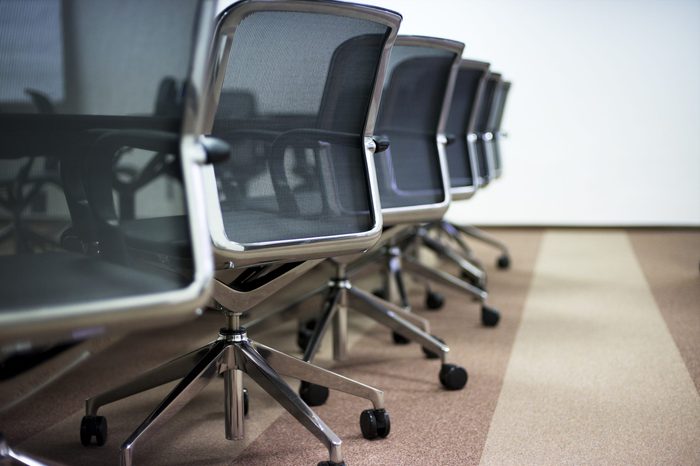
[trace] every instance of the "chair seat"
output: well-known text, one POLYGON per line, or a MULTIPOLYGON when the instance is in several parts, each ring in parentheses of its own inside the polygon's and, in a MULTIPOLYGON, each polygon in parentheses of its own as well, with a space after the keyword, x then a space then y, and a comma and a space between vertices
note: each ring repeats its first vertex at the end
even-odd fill
POLYGON ((149 273, 80 254, 68 252, 50 252, 41 254, 25 254, 0 256, 0 293, 3 303, 0 312, 26 308, 34 310, 42 306, 50 307, 67 304, 76 305, 86 302, 136 296, 180 289, 191 281, 173 274, 169 275, 149 273))
POLYGON ((299 239, 317 237, 326 237, 334 235, 347 234, 351 232, 362 231, 355 223, 347 218, 322 215, 311 217, 282 217, 276 213, 271 213, 255 210, 238 210, 234 211, 223 212, 224 227, 228 237, 242 244, 299 239))
MULTIPOLYGON (((242 244, 278 241, 293 238, 297 239, 324 236, 345 234, 356 231, 361 231, 362 225, 357 225, 345 218, 322 215, 299 217, 281 217, 278 213, 252 210, 238 210, 223 212, 223 222, 228 237, 242 244)), ((129 247, 175 257, 187 257, 190 253, 189 244, 189 232, 187 228, 187 219, 183 216, 172 216, 124 221, 121 226, 129 247)))

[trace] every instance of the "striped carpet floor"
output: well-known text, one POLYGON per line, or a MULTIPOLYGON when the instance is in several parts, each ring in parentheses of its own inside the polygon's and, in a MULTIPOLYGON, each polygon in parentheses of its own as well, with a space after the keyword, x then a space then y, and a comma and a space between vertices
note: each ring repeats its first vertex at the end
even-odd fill
MULTIPOLYGON (((361 438, 357 418, 368 402, 332 392, 329 402, 316 411, 343 440, 348 465, 583 464, 700 464, 700 230, 574 230, 504 229, 495 232, 510 245, 514 265, 510 271, 489 270, 490 303, 504 314, 498 328, 488 329, 479 326, 478 304, 444 288, 447 304, 441 312, 424 311, 420 287, 414 287, 411 294, 415 311, 431 320, 432 332, 449 342, 452 360, 469 369, 469 382, 465 391, 447 392, 438 386, 438 361, 424 359, 418 345, 394 346, 387 331, 362 317, 352 316, 349 360, 332 364, 327 341, 319 362, 341 373, 383 389, 393 425, 389 438, 370 442, 361 438)), ((104 408, 110 427, 110 440, 103 448, 84 448, 79 444, 78 429, 85 398, 212 339, 221 323, 220 315, 207 314, 195 322, 180 327, 91 342, 63 356, 66 361, 84 356, 80 364, 28 399, 0 413, 0 429, 16 448, 68 465, 118 464, 118 447, 171 386, 162 387, 104 408)), ((251 412, 244 441, 226 442, 223 433, 223 382, 216 380, 135 454, 136 465, 308 465, 327 458, 323 447, 295 421, 250 382, 251 412)), ((255 339, 288 352, 295 352, 294 322, 250 332, 255 339)), ((49 368, 39 368, 16 380, 0 384, 0 401, 27 392, 51 375, 49 368)), ((473 243, 486 265, 491 265, 496 253, 473 243)))

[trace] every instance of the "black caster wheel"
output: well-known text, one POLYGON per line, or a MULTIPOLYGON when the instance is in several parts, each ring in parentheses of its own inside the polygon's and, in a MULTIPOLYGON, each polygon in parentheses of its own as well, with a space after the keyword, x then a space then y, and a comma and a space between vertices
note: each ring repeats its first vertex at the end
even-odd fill
POLYGON ((363 436, 365 439, 372 440, 378 438, 385 438, 389 435, 391 426, 389 414, 383 409, 369 409, 362 412, 360 418, 360 425, 363 436))
POLYGON ((510 258, 508 255, 504 254, 497 259, 497 263, 496 264, 498 268, 498 269, 505 270, 509 268, 510 268, 510 258))
POLYGON ((344 461, 339 463, 338 463, 331 461, 322 461, 317 464, 317 466, 346 466, 346 464, 344 461))
POLYGON ((372 291, 372 294, 377 297, 381 299, 386 300, 388 299, 388 295, 385 288, 377 288, 372 291))
POLYGON ((444 306, 445 300, 444 296, 436 292, 429 291, 426 293, 425 304, 426 308, 432 310, 439 310, 444 306))
POLYGON ((497 326, 500 320, 500 315, 499 311, 484 305, 481 310, 481 321, 483 326, 488 327, 493 327, 497 326))
POLYGON ((399 334, 395 332, 392 332, 392 339, 394 343, 400 345, 404 345, 410 343, 410 340, 402 335, 399 334))
POLYGON ((302 380, 299 391, 299 395, 306 404, 311 407, 324 405, 329 396, 329 389, 326 387, 314 384, 302 380))
MULTIPOLYGON (((423 352, 426 358, 429 359, 437 359, 441 356, 440 355, 424 347, 422 347, 423 352)), ((432 335, 433 337, 439 341, 444 344, 446 342, 440 338, 434 335, 432 335)))
POLYGON ((297 344, 300 350, 305 351, 310 341, 315 329, 317 323, 316 319, 311 319, 300 322, 298 328, 297 340, 297 344))
POLYGON ((249 412, 249 397, 248 390, 245 388, 243 388, 244 404, 244 415, 247 416, 249 412))
POLYGON ((80 429, 80 439, 83 446, 90 446, 92 443, 92 438, 95 437, 95 444, 98 446, 102 446, 106 443, 108 435, 108 427, 106 418, 102 416, 84 416, 82 419, 80 429))
POLYGON ((440 381, 444 388, 448 390, 460 390, 466 385, 468 378, 467 371, 462 367, 452 364, 442 364, 439 376, 440 381))

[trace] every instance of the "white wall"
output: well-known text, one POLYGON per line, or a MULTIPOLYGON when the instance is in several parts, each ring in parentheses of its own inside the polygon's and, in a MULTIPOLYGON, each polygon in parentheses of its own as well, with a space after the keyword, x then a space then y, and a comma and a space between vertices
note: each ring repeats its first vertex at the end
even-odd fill
POLYGON ((465 57, 487 60, 513 84, 503 124, 511 138, 503 144, 504 177, 469 201, 454 205, 448 214, 451 219, 482 224, 627 225, 700 225, 700 0, 373 0, 364 2, 390 8, 403 14, 402 34, 436 35, 465 42, 465 57))

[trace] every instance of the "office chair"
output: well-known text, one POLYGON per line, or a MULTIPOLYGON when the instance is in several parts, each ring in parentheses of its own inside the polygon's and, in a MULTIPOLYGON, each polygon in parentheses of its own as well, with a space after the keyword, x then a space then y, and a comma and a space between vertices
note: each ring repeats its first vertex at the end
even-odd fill
MULTIPOLYGON (((439 218, 449 204, 449 193, 445 190, 447 174, 443 171, 442 142, 446 103, 450 101, 457 63, 463 47, 462 43, 430 38, 402 36, 397 41, 392 53, 375 131, 382 150, 374 154, 385 225, 397 225, 384 231, 382 239, 364 258, 334 259, 335 274, 326 286, 314 292, 326 294, 320 317, 300 324, 298 343, 304 351, 303 360, 312 361, 317 352, 322 339, 330 324, 334 321, 334 359, 343 359, 346 355, 347 327, 337 322, 345 322, 348 310, 357 311, 391 329, 396 337, 420 343, 427 357, 442 359, 439 380, 444 388, 451 390, 463 389, 467 382, 467 373, 464 368, 448 362, 449 347, 440 339, 429 334, 429 325, 426 320, 389 301, 360 289, 351 282, 349 275, 350 270, 357 270, 358 264, 376 260, 386 253, 395 240, 409 231, 412 223, 439 218), (410 221, 409 226, 399 225, 410 221)), ((315 405, 324 404, 328 392, 316 391, 308 401, 315 405)))
MULTIPOLYGON (((510 83, 505 84, 500 73, 489 72, 483 99, 477 115, 476 126, 476 142, 473 147, 478 165, 479 181, 480 188, 485 188, 492 180, 501 176, 502 168, 500 153, 500 140, 504 135, 500 130, 508 91, 510 87, 510 83)), ((495 237, 472 225, 452 224, 460 233, 490 245, 499 250, 501 254, 497 259, 496 264, 499 269, 508 269, 512 263, 507 246, 495 237)), ((462 241, 460 247, 467 256, 472 256, 469 247, 462 241)))
MULTIPOLYGON (((6 28, 0 36, 2 63, 0 89, 0 161, 3 165, 29 159, 40 165, 58 167, 61 182, 33 184, 47 201, 43 214, 27 209, 20 212, 25 229, 16 229, 16 235, 35 229, 53 240, 51 247, 21 238, 0 252, 0 358, 32 351, 57 342, 74 342, 111 332, 123 332, 175 324, 196 318, 199 308, 208 301, 213 271, 211 246, 207 235, 201 166, 214 156, 199 140, 201 93, 204 75, 190 69, 191 48, 178 46, 209 38, 214 4, 183 1, 162 27, 132 21, 131 13, 152 14, 165 5, 133 1, 107 7, 103 3, 5 2, 1 9, 6 28), (163 210, 177 212, 183 220, 180 263, 150 263, 125 245, 124 222, 116 213, 113 191, 115 153, 128 146, 142 159, 155 152, 170 153, 179 169, 166 189, 156 189, 138 200, 137 217, 146 219, 163 210), (150 106, 160 80, 172 74, 189 80, 181 112, 164 116, 152 116, 150 106), (50 97, 55 105, 51 113, 32 105, 23 90, 30 87, 50 97), (155 36, 162 38, 163 42, 148 41, 155 36), (14 246, 25 244, 21 251, 14 246)), ((106 425, 87 422, 81 430, 81 438, 96 436, 98 442, 105 440, 106 425)), ((0 454, 29 464, 33 461, 0 441, 0 454)), ((153 241, 165 241, 171 232, 166 229, 153 233, 153 241)), ((21 169, 15 176, 31 180, 21 169)))
MULTIPOLYGON (((465 200, 471 198, 479 188, 478 165, 474 152, 477 137, 475 133, 475 123, 487 80, 489 63, 470 60, 461 60, 446 126, 448 142, 445 148, 450 177, 450 189, 453 200, 465 200)), ((451 223, 444 219, 441 219, 416 229, 413 247, 414 257, 418 247, 424 247, 432 251, 439 257, 456 264, 461 273, 461 277, 468 283, 461 283, 461 289, 469 283, 478 292, 486 290, 486 274, 481 263, 471 254, 465 256, 464 252, 470 253, 470 249, 461 236, 460 227, 451 223), (454 249, 442 238, 447 238, 457 244, 458 249, 454 249)), ((426 308, 436 310, 443 306, 444 298, 429 287, 429 280, 426 289, 426 308)), ((497 326, 500 316, 497 310, 483 306, 481 316, 482 324, 489 326, 497 326)), ((440 276, 443 283, 457 283, 455 277, 444 271, 424 264, 434 276, 440 276)), ((403 302, 408 299, 402 296, 403 302)))
MULTIPOLYGON (((144 374, 139 378, 86 401, 86 418, 103 419, 96 415, 100 406, 173 380, 182 379, 125 442, 122 451, 122 463, 131 465, 134 448, 167 421, 219 373, 224 376, 226 437, 232 441, 244 436, 245 393, 241 381, 245 372, 327 447, 330 459, 320 464, 343 464, 341 441, 280 376, 299 378, 309 386, 324 386, 369 399, 374 407, 360 413, 360 425, 364 438, 380 438, 389 435, 390 422, 381 391, 316 366, 249 339, 240 323, 245 314, 254 313, 255 306, 326 258, 357 253, 370 248, 379 237, 382 225, 372 158, 376 146, 372 134, 387 58, 401 19, 398 14, 378 8, 328 1, 240 1, 221 6, 210 45, 208 90, 202 97, 207 106, 206 130, 214 137, 230 144, 231 159, 205 172, 208 224, 214 249, 215 275, 212 306, 224 313, 227 322, 214 342, 144 374)), ((159 228, 154 224, 140 224, 141 240, 147 240, 146 230, 159 228)))
MULTIPOLYGON (((486 326, 496 326, 500 319, 500 312, 486 304, 487 294, 485 287, 485 275, 482 269, 470 259, 461 257, 432 238, 428 233, 428 225, 416 224, 395 240, 393 246, 385 248, 386 259, 384 286, 378 292, 380 296, 391 296, 392 301, 397 299, 405 309, 411 308, 402 276, 402 270, 427 284, 426 306, 430 309, 439 309, 443 303, 444 298, 430 289, 430 283, 438 283, 469 295, 481 302, 481 322, 486 326), (428 266, 419 260, 417 252, 419 246, 425 246, 449 258, 459 266, 464 272, 476 277, 477 280, 465 281, 441 270, 428 266)), ((456 138, 443 132, 441 149, 454 143, 456 138)), ((450 186, 447 170, 441 166, 445 180, 443 186, 450 186)), ((475 188, 465 188, 462 194, 472 195, 475 188)), ((405 343, 404 339, 394 334, 394 342, 405 343)), ((449 115, 447 113, 440 124, 445 125, 449 115)), ((417 178, 416 174, 427 173, 423 170, 414 172, 413 178, 417 178)), ((395 185, 396 181, 385 182, 383 186, 395 185)), ((443 211, 436 217, 441 220, 443 211)), ((390 217, 385 223, 391 222, 390 217)), ((470 161, 469 168, 473 167, 470 161)), ((391 167, 386 169, 387 174, 391 167)))

